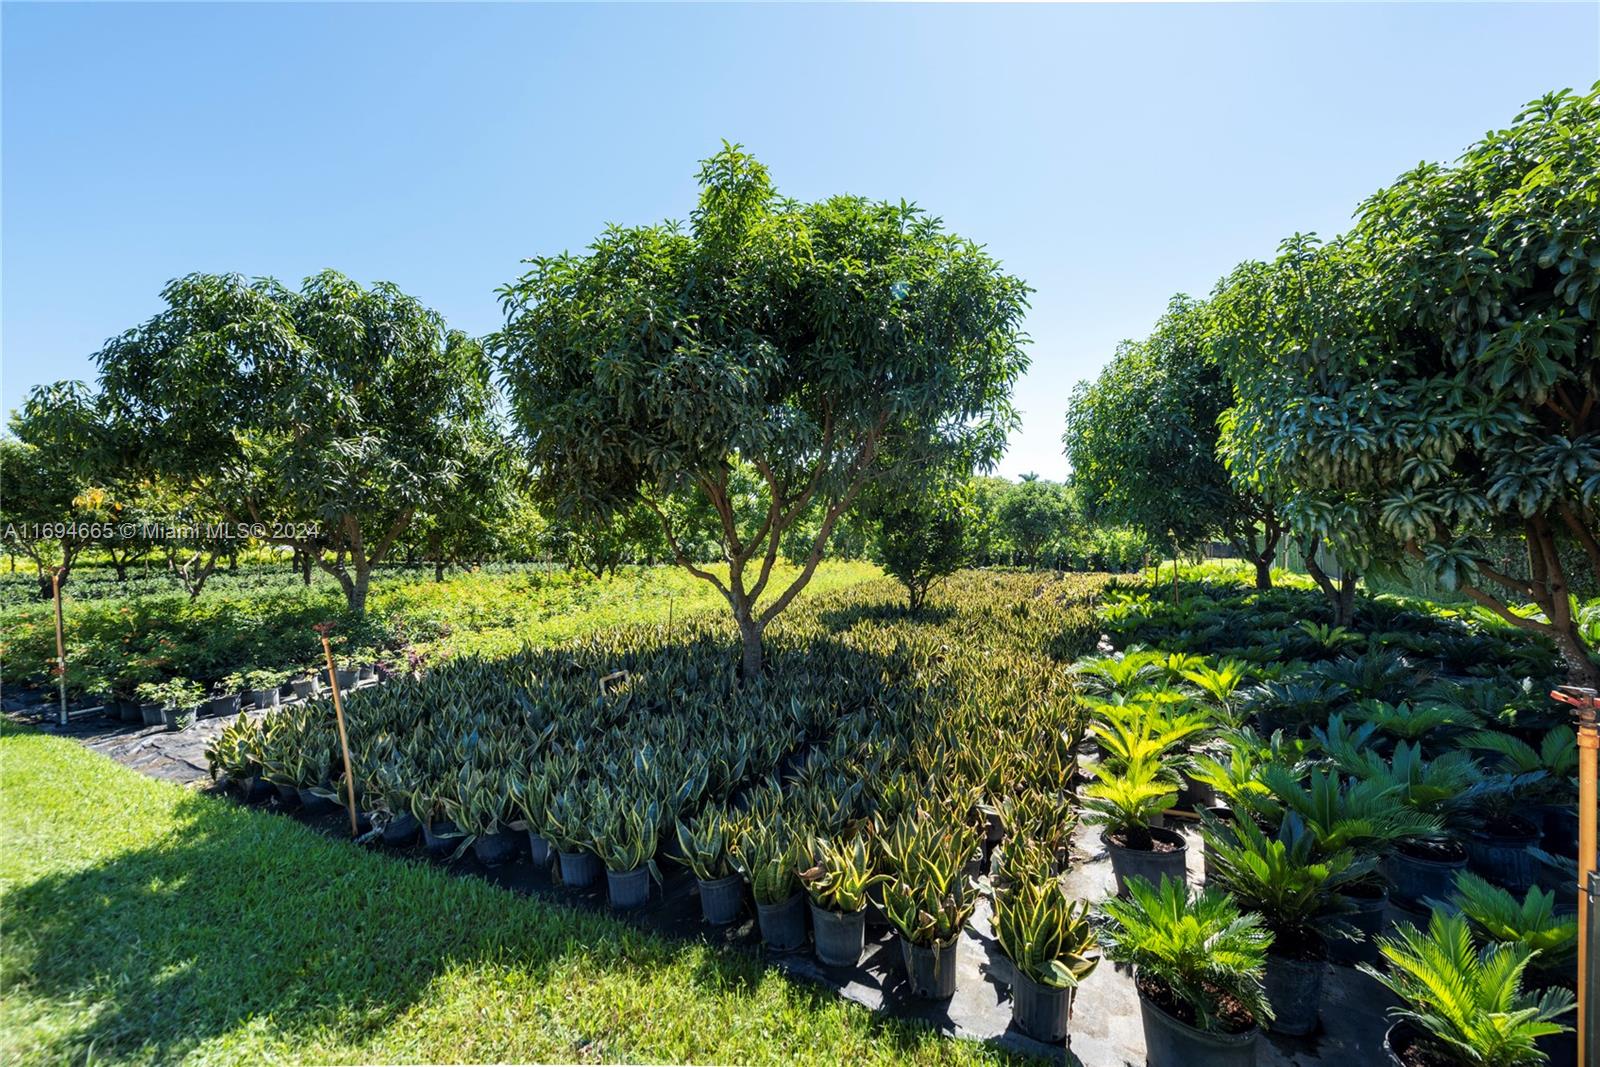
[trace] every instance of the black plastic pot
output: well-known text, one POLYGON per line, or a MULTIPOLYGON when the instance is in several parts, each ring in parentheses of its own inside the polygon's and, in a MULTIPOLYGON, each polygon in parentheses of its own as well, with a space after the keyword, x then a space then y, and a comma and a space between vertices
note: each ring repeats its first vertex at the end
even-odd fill
POLYGON ((758 924, 763 938, 769 949, 779 952, 794 951, 804 947, 806 939, 806 910, 804 894, 798 891, 785 901, 775 904, 764 904, 757 901, 758 924))
POLYGON ((1317 1028, 1327 963, 1326 959, 1306 960, 1294 959, 1268 952, 1263 977, 1263 984, 1268 1002, 1272 1006, 1274 1017, 1268 1028, 1274 1032, 1297 1036, 1309 1035, 1317 1028))
POLYGON ((272 784, 276 791, 280 802, 286 804, 297 803, 299 798, 298 791, 294 786, 275 782, 272 784))
POLYGON ((235 715, 239 712, 241 700, 238 693, 211 697, 205 704, 205 714, 209 716, 222 716, 235 715))
POLYGON ((377 678, 377 671, 375 665, 364 665, 357 668, 357 681, 368 681, 377 678))
POLYGON ((957 979, 957 953, 960 937, 943 946, 923 946, 911 944, 903 935, 898 938, 911 996, 923 999, 945 1000, 954 995, 957 979))
POLYGON ((608 898, 611 907, 618 910, 630 910, 644 906, 649 900, 651 879, 649 868, 642 866, 629 871, 606 871, 608 898))
POLYGON ((740 875, 735 874, 709 881, 696 879, 703 917, 709 925, 726 925, 737 921, 743 912, 744 898, 744 884, 740 875))
POLYGON ((527 832, 530 857, 532 864, 540 869, 548 867, 550 860, 550 847, 548 841, 541 835, 529 829, 527 832))
POLYGON ((358 678, 358 671, 354 670, 335 669, 335 679, 338 686, 341 690, 347 690, 354 687, 358 678))
POLYGON ((1528 820, 1513 816, 1505 820, 1505 824, 1489 830, 1470 832, 1462 836, 1470 869, 1520 897, 1534 881, 1534 862, 1529 849, 1538 844, 1541 836, 1541 830, 1528 820))
POLYGON ((169 709, 163 708, 161 712, 162 722, 166 730, 174 732, 185 730, 193 726, 196 720, 197 712, 196 707, 177 709, 169 709))
POLYGON ((279 692, 277 688, 246 691, 245 696, 257 711, 279 707, 279 692))
POLYGON ((1014 968, 1011 986, 1013 1021, 1022 1032, 1036 1040, 1050 1044, 1060 1044, 1067 1036, 1073 992, 1072 988, 1042 985, 1014 968))
POLYGON ((1453 890, 1456 873, 1468 866, 1464 849, 1458 857, 1446 860, 1418 855, 1407 851, 1406 843, 1400 842, 1382 858, 1382 871, 1392 884, 1391 897, 1406 904, 1420 903, 1424 898, 1447 899, 1453 890))
POLYGON ((1254 1027, 1242 1034, 1226 1034, 1199 1030, 1170 1015, 1140 994, 1139 998, 1146 1048, 1146 1067, 1254 1067, 1260 1030, 1254 1027))
POLYGON ((233 780, 239 791, 241 801, 248 804, 255 803, 265 799, 272 791, 271 784, 267 782, 257 775, 233 780))
POLYGON ((288 684, 294 696, 308 700, 318 695, 320 690, 320 682, 316 676, 290 680, 288 684))
POLYGON ((1541 846, 1547 852, 1572 858, 1577 857, 1578 819, 1576 805, 1539 805, 1536 813, 1543 833, 1543 842, 1541 846))
POLYGON ((1180 833, 1162 828, 1153 828, 1150 832, 1153 838, 1176 846, 1171 852, 1160 852, 1126 848, 1111 841, 1108 834, 1102 834, 1102 841, 1110 856, 1118 895, 1127 896, 1126 879, 1136 876, 1142 877, 1158 887, 1163 876, 1175 878, 1181 882, 1186 878, 1186 842, 1180 833))
POLYGON ((125 723, 136 723, 142 721, 142 715, 140 705, 135 701, 119 701, 118 712, 120 720, 125 723))
POLYGON ((330 798, 320 795, 309 788, 297 788, 298 798, 305 813, 309 815, 319 815, 328 813, 337 809, 339 805, 330 798))
POLYGON ((159 704, 140 704, 139 709, 143 724, 147 726, 163 725, 162 710, 159 704))
POLYGON ((865 932, 865 909, 850 913, 830 911, 812 902, 810 906, 816 958, 828 966, 853 967, 858 964, 864 950, 865 932))
POLYGON ((380 835, 383 844, 393 847, 403 847, 412 843, 416 838, 420 830, 420 823, 409 811, 388 819, 380 835))
POLYGON ((562 884, 570 888, 581 889, 593 886, 600 877, 603 867, 598 857, 590 852, 581 850, 574 852, 559 852, 559 865, 562 884))
POLYGON ((1197 781, 1184 772, 1180 772, 1180 787, 1174 806, 1180 810, 1197 812, 1215 805, 1216 797, 1215 788, 1208 783, 1197 781))
POLYGON ((441 818, 422 823, 422 831, 426 850, 435 857, 445 857, 453 853, 459 843, 458 827, 450 820, 441 818))
POLYGON ((1397 1022, 1386 1031, 1383 1044, 1389 1063, 1397 1067, 1406 1067, 1402 1054, 1416 1038, 1416 1029, 1406 1022, 1397 1022))
POLYGON ((473 841, 473 850, 477 860, 487 866, 497 866, 510 862, 515 859, 520 850, 521 835, 503 830, 490 834, 478 834, 473 841))
POLYGON ((1388 902, 1388 891, 1380 886, 1365 894, 1343 892, 1342 896, 1354 909, 1337 917, 1345 923, 1356 929, 1361 936, 1359 940, 1327 935, 1326 940, 1330 962, 1339 965, 1354 966, 1360 963, 1376 963, 1381 956, 1375 939, 1384 931, 1388 902))

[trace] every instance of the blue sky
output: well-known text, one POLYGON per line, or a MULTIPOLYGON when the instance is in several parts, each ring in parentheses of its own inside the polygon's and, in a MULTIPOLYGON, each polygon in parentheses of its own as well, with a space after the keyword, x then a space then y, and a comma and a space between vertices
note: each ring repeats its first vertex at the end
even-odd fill
POLYGON ((583 246, 607 221, 646 222, 689 213, 696 162, 728 138, 751 147, 787 194, 807 199, 842 192, 916 201, 989 249, 1037 289, 1028 322, 1034 366, 1016 394, 1026 421, 1000 471, 1066 475, 1058 438, 1071 385, 1097 372, 1120 338, 1144 334, 1173 292, 1203 293, 1238 260, 1266 255, 1293 230, 1339 231, 1360 199, 1421 159, 1449 159, 1544 91, 1600 79, 1600 5, 889 6, 58 6, 4 4, 0 401, 9 412, 36 383, 92 375, 91 354, 109 337, 155 313, 164 281, 194 270, 271 274, 290 281, 331 266, 364 281, 393 280, 475 334, 500 324, 495 289, 517 275, 521 258, 583 246))

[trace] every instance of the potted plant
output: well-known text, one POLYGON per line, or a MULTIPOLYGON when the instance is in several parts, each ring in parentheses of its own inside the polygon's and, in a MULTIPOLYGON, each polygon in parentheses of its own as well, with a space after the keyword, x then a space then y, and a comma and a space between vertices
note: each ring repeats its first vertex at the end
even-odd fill
POLYGON ((242 800, 247 803, 256 800, 265 784, 261 776, 263 771, 258 755, 258 749, 261 726, 247 716, 241 714, 232 722, 225 725, 205 748, 209 774, 214 782, 224 778, 238 787, 242 800))
POLYGON ((1468 923, 1474 935, 1481 943, 1496 942, 1526 946, 1536 952, 1528 964, 1529 985, 1539 988, 1557 985, 1575 987, 1578 923, 1575 914, 1557 914, 1554 895, 1532 886, 1522 899, 1470 872, 1458 872, 1455 890, 1446 902, 1429 900, 1425 902, 1431 909, 1459 913, 1468 923))
POLYGON ((696 880, 704 920, 711 925, 725 925, 735 922, 744 909, 744 888, 741 876, 734 868, 729 850, 730 830, 734 825, 724 808, 709 804, 697 817, 676 824, 681 855, 675 858, 691 870, 696 880))
POLYGON ((660 880, 653 856, 657 849, 660 822, 659 807, 656 803, 607 797, 595 812, 594 848, 606 868, 609 904, 616 910, 629 910, 641 907, 649 901, 651 879, 660 880))
POLYGON ((267 669, 253 669, 244 673, 244 698, 258 710, 275 708, 279 706, 281 695, 281 687, 287 676, 286 672, 267 669))
POLYGON ((348 651, 343 651, 335 657, 335 681, 340 691, 347 691, 354 688, 358 684, 360 663, 358 657, 348 651))
POLYGON ((199 685, 184 679, 174 678, 162 683, 144 683, 138 689, 144 708, 155 707, 158 720, 170 731, 180 731, 193 725, 199 705, 204 698, 205 692, 199 685))
POLYGON ((1154 825, 1155 820, 1176 802, 1177 783, 1155 759, 1140 758, 1127 763, 1120 772, 1104 765, 1094 767, 1095 782, 1083 789, 1084 822, 1104 827, 1102 839, 1110 856, 1118 894, 1126 896, 1128 879, 1135 876, 1158 880, 1165 875, 1181 881, 1185 878, 1186 844, 1181 834, 1154 825))
MULTIPOLYGON (((1344 780, 1335 772, 1325 768, 1313 772, 1304 784, 1291 769, 1274 765, 1261 768, 1260 779, 1280 811, 1295 813, 1315 840, 1317 854, 1333 854, 1350 849, 1359 857, 1379 858, 1385 856, 1398 840, 1423 838, 1441 833, 1443 822, 1437 815, 1421 812, 1400 802, 1401 786, 1380 781, 1344 780)), ((1339 918, 1359 936, 1326 938, 1331 961, 1342 964, 1377 961, 1376 937, 1382 932, 1389 896, 1383 877, 1370 874, 1340 881, 1334 891, 1342 900, 1339 918)))
POLYGON ((831 966, 852 967, 859 963, 865 945, 865 913, 869 889, 882 878, 875 873, 865 840, 857 834, 848 844, 820 837, 815 840, 811 866, 799 872, 799 878, 809 897, 816 956, 820 962, 831 966))
POLYGON ((212 694, 206 704, 206 714, 213 716, 235 715, 239 712, 244 681, 241 674, 235 672, 227 675, 215 683, 212 688, 212 694))
POLYGON ((487 867, 499 866, 515 859, 523 842, 523 836, 510 830, 510 824, 516 818, 510 789, 504 784, 502 772, 485 768, 470 762, 457 772, 454 796, 443 797, 444 810, 457 829, 467 836, 476 858, 487 867))
POLYGON ((1249 1067, 1254 1064, 1260 1024, 1272 1018, 1261 981, 1272 936, 1256 915, 1243 914, 1227 895, 1210 887, 1191 893, 1181 881, 1165 877, 1158 887, 1137 876, 1128 881, 1129 898, 1108 898, 1099 905, 1106 921, 1099 934, 1108 958, 1133 967, 1145 1038, 1147 1067, 1249 1067))
POLYGON ((1393 992, 1403 1003, 1389 1010, 1394 1023, 1384 1040, 1391 1062, 1402 1067, 1529 1067, 1547 1060, 1535 1043, 1569 1029, 1555 1021, 1575 1006, 1572 992, 1557 986, 1536 994, 1523 991, 1524 972, 1535 951, 1527 945, 1495 943, 1476 949, 1467 920, 1433 911, 1426 934, 1407 923, 1379 943, 1387 969, 1364 965, 1361 969, 1393 992))
POLYGON ((947 999, 954 994, 957 979, 956 958, 961 934, 977 903, 976 883, 968 873, 966 861, 978 841, 974 829, 950 817, 933 817, 917 813, 902 817, 896 827, 896 838, 886 852, 893 869, 884 883, 884 908, 889 921, 898 933, 911 996, 929 999, 947 999))
POLYGON ((1263 983, 1273 1017, 1269 1029, 1293 1035, 1307 1035, 1317 1027, 1327 955, 1325 934, 1331 918, 1348 907, 1334 891, 1342 884, 1372 872, 1375 859, 1360 859, 1349 849, 1318 855, 1315 839, 1293 811, 1285 815, 1276 836, 1268 837, 1249 819, 1225 825, 1207 817, 1203 833, 1211 852, 1211 867, 1217 887, 1227 892, 1242 909, 1259 915, 1274 937, 1266 958, 1263 983))
POLYGON ((541 831, 545 824, 551 792, 552 778, 543 762, 537 762, 530 765, 520 777, 514 774, 510 778, 514 802, 518 809, 527 836, 530 858, 535 867, 542 870, 548 867, 550 860, 550 844, 541 831))
POLYGON ((546 813, 543 835, 557 851, 562 884, 570 888, 589 888, 599 880, 603 865, 594 851, 595 840, 592 825, 596 805, 593 789, 570 782, 551 797, 546 813))
POLYGON ((792 831, 781 813, 774 811, 755 814, 742 820, 729 846, 730 861, 749 883, 757 906, 758 926, 768 947, 777 952, 794 951, 804 946, 806 939, 805 897, 800 888, 798 872, 805 859, 803 844, 792 831))
POLYGON ((322 691, 322 680, 325 667, 316 663, 298 670, 287 681, 293 695, 302 700, 310 700, 320 695, 322 691))
POLYGON ((1011 987, 1013 1021, 1028 1036, 1053 1045, 1064 1040, 1067 1033, 1074 989, 1099 965, 1097 941, 1088 921, 1088 903, 1070 899, 1047 851, 1012 849, 1008 861, 1006 881, 994 893, 994 930, 1001 947, 1013 968, 1011 987))

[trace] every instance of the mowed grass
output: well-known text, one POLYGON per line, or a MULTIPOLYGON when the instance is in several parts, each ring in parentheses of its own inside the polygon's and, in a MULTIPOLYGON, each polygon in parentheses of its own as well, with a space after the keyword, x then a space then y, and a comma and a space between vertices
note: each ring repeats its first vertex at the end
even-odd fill
POLYGON ((6 725, 0 729, 0 922, 0 1063, 679 1061, 730 1063, 993 1063, 1011 1060, 994 1049, 944 1038, 919 1026, 879 1019, 823 990, 787 981, 747 954, 649 935, 606 916, 567 909, 329 839, 292 821, 143 777, 69 741, 6 725))

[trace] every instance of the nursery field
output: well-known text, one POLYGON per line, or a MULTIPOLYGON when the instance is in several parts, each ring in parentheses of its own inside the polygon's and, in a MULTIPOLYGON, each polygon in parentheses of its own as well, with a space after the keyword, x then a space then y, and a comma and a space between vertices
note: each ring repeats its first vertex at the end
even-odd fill
MULTIPOLYGON (((307 672, 321 654, 313 624, 333 620, 340 656, 365 663, 386 661, 398 668, 464 654, 504 654, 529 643, 545 644, 628 623, 662 621, 726 606, 720 595, 705 582, 675 567, 624 567, 600 580, 571 569, 500 565, 434 582, 430 573, 392 568, 378 572, 365 619, 348 615, 336 582, 317 572, 309 588, 283 567, 256 564, 216 574, 195 601, 166 579, 130 579, 126 585, 86 567, 76 574, 64 597, 72 694, 131 697, 137 684, 182 678, 208 690, 230 675, 261 671, 282 680, 307 672)), ((0 674, 6 684, 54 687, 55 639, 50 604, 23 598, 35 586, 31 577, 15 575, 0 611, 0 674)), ((829 562, 819 566, 807 594, 842 587, 878 576, 877 568, 861 562, 829 562)), ((779 564, 778 577, 792 576, 794 568, 779 564)))
POLYGON ((1386 596, 1358 598, 1353 625, 1334 626, 1322 595, 1298 585, 1259 592, 1216 565, 1183 579, 964 570, 909 613, 897 582, 844 580, 799 602, 768 631, 765 674, 741 682, 734 628, 718 614, 635 622, 501 654, 460 654, 346 698, 357 803, 369 828, 363 848, 326 840, 294 822, 336 810, 349 792, 327 698, 235 719, 211 743, 212 772, 241 805, 140 782, 55 738, 8 735, 4 816, 21 838, 0 864, 14 939, 5 948, 5 1030, 23 1058, 202 1059, 254 1054, 320 1059, 970 1060, 1003 1052, 869 1014, 761 969, 761 955, 817 957, 832 982, 868 982, 893 1005, 932 1004, 944 1030, 974 1003, 1007 1006, 1017 1048, 1042 1050, 1079 1032, 1086 1063, 1193 1064, 1204 1047, 1254 1048, 1253 1063, 1321 1062, 1317 1050, 1379 1063, 1379 1004, 1394 1004, 1403 1064, 1535 1063, 1570 1050, 1575 740, 1549 690, 1562 676, 1555 650, 1479 611, 1386 596), (687 942, 646 933, 639 920, 669 896, 691 908, 687 942), (532 899, 449 874, 499 871, 541 887, 532 899), (46 782, 82 761, 89 797, 66 797, 46 782), (1368 1019, 1318 1010, 1360 986, 1368 1019), (1093 1010, 1069 1014, 1081 989, 1093 1010))

